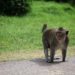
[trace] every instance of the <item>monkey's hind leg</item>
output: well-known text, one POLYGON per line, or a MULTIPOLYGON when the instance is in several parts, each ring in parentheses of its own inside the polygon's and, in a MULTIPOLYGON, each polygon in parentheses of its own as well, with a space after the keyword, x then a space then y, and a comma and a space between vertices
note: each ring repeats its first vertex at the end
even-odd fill
POLYGON ((55 49, 51 49, 50 54, 50 58, 51 56, 50 60, 51 64, 53 62, 55 54, 55 49))
POLYGON ((44 48, 44 51, 46 62, 50 63, 48 62, 50 62, 48 56, 49 58, 48 53, 48 48, 44 48))

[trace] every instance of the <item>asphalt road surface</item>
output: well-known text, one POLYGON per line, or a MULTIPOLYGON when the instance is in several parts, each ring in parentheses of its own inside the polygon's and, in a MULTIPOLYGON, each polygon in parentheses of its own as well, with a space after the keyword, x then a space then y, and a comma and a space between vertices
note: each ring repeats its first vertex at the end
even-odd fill
POLYGON ((62 62, 59 60, 55 60, 55 62, 53 63, 46 63, 44 59, 40 58, 31 60, 24 60, 18 61, 14 61, 0 62, 0 75, 75 75, 75 58, 74 57, 72 58, 67 59, 67 61, 66 62, 62 62))

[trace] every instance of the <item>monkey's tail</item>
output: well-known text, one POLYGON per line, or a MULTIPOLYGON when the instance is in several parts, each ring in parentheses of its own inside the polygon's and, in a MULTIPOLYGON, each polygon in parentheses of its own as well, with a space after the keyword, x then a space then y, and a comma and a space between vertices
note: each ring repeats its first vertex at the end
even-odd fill
POLYGON ((43 33, 47 28, 47 24, 44 24, 42 30, 43 33))

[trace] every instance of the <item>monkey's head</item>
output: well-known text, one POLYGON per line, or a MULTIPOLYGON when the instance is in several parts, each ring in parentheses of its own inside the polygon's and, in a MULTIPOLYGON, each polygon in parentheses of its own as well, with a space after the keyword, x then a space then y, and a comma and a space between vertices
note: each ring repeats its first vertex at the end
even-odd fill
POLYGON ((69 31, 66 30, 61 27, 59 28, 58 29, 56 33, 56 38, 58 42, 64 42, 67 36, 69 31))

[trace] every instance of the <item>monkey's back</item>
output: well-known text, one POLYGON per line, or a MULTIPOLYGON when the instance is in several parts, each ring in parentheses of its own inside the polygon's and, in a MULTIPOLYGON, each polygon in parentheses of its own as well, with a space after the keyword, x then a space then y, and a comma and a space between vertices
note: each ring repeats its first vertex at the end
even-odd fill
POLYGON ((53 29, 50 29, 46 30, 43 34, 43 38, 42 36, 44 46, 46 46, 48 48, 54 47, 58 44, 55 43, 57 42, 56 37, 56 31, 58 30, 53 29))

